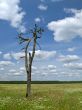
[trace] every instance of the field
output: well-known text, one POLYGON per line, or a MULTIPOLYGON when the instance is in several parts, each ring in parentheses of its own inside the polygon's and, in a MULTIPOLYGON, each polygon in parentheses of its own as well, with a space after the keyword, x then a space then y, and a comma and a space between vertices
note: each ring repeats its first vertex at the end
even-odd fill
POLYGON ((32 95, 31 97, 26 99, 25 96, 26 89, 26 85, 24 84, 0 84, 0 110, 82 110, 82 84, 32 84, 32 95))

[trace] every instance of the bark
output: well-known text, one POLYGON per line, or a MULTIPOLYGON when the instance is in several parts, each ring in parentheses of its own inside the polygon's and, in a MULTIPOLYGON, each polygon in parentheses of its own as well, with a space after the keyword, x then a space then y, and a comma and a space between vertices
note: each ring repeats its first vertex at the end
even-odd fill
POLYGON ((27 51, 29 44, 30 43, 28 43, 25 50, 25 65, 27 76, 27 84, 26 93, 26 97, 30 96, 31 94, 31 65, 32 67, 31 58, 31 54, 29 52, 29 59, 28 56, 27 51))
POLYGON ((24 49, 25 49, 25 65, 27 76, 27 84, 26 93, 26 97, 30 96, 31 94, 31 74, 32 70, 31 72, 32 68, 32 65, 35 54, 35 51, 37 42, 37 38, 41 38, 36 35, 43 33, 42 32, 41 28, 39 28, 41 29, 37 28, 36 24, 34 30, 32 30, 33 37, 31 38, 23 38, 20 33, 20 36, 19 34, 20 44, 21 44, 25 42, 26 43, 27 43, 24 49), (32 40, 33 40, 33 46, 32 53, 31 55, 29 51, 29 55, 28 56, 28 51, 27 50, 29 47, 29 45, 32 40))
POLYGON ((27 61, 29 61, 28 65, 27 78, 27 86, 26 97, 29 97, 31 94, 31 65, 32 67, 31 62, 31 54, 29 52, 29 60, 27 61))
MULTIPOLYGON (((32 62, 33 62, 33 59, 35 54, 35 47, 36 47, 36 36, 34 36, 35 38, 34 38, 34 45, 33 44, 32 57, 31 54, 29 53, 29 60, 28 60, 28 64, 27 65, 28 65, 28 69, 27 69, 27 91, 26 91, 26 97, 28 97, 31 96, 31 70, 32 70, 32 62)), ((26 60, 27 60, 27 59, 26 60)), ((26 67, 27 67, 27 66, 26 67)))
MULTIPOLYGON (((31 30, 32 36, 31 38, 30 37, 29 38, 24 38, 24 37, 22 37, 23 34, 21 32, 18 37, 19 37, 20 44, 25 43, 25 47, 23 49, 25 50, 25 56, 24 57, 25 57, 25 68, 26 68, 26 73, 27 73, 27 87, 26 87, 26 97, 27 97, 31 95, 31 73, 32 71, 31 71, 32 70, 32 63, 33 63, 33 60, 35 55, 35 49, 36 49, 36 45, 39 44, 37 43, 37 39, 40 38, 41 36, 40 37, 38 35, 41 35, 42 34, 43 30, 40 28, 35 24, 35 27, 31 30), (29 48, 29 45, 32 42, 33 43, 32 54, 30 54, 30 51, 28 49, 29 48), (29 55, 28 55, 28 51, 29 51, 29 55), (33 41, 33 42, 32 41, 33 41), (28 50, 28 51, 27 51, 28 50)), ((22 56, 21 58, 23 58, 22 56)))
POLYGON ((29 74, 27 76, 27 86, 26 97, 29 97, 31 94, 31 72, 29 72, 29 74))

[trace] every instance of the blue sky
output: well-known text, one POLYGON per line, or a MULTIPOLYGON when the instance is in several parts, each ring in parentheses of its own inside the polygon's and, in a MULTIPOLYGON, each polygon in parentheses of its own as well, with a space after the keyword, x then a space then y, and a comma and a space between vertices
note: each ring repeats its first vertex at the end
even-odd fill
POLYGON ((26 76, 24 66, 24 61, 20 59, 20 56, 24 55, 24 52, 21 51, 22 46, 20 46, 17 38, 18 32, 23 31, 21 32, 25 32, 27 31, 34 26, 35 23, 42 27, 45 31, 42 36, 42 37, 38 42, 40 43, 41 49, 40 51, 38 47, 37 47, 34 61, 32 69, 32 80, 82 80, 82 1, 80 0, 11 0, 13 1, 7 0, 1 0, 0 3, 0 80, 26 80, 26 76))

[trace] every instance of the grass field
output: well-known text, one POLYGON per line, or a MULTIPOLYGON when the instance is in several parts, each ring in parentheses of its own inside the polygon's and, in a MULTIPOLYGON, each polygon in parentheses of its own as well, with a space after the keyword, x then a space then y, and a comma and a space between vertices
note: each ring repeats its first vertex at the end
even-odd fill
POLYGON ((82 84, 32 84, 32 95, 31 97, 26 99, 25 96, 26 89, 26 85, 24 84, 0 84, 0 110, 82 110, 82 84))

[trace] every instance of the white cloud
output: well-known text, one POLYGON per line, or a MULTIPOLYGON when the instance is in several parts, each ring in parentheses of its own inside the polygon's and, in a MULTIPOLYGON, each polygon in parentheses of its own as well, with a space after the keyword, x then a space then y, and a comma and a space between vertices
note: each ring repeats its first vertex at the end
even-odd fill
POLYGON ((9 60, 11 60, 13 58, 17 60, 21 59, 20 58, 25 56, 25 53, 23 52, 12 52, 4 54, 3 53, 3 58, 9 60))
POLYGON ((80 73, 71 73, 66 75, 69 77, 80 77, 80 73))
POLYGON ((8 71, 12 73, 15 72, 17 71, 14 69, 11 69, 8 71))
POLYGON ((54 65, 48 65, 48 69, 56 69, 56 66, 54 65))
POLYGON ((70 63, 68 62, 78 61, 80 58, 76 55, 69 55, 63 56, 65 55, 60 55, 58 60, 64 62, 66 62, 70 63))
POLYGON ((18 53, 12 52, 11 54, 14 59, 19 60, 20 58, 25 56, 24 53, 25 52, 16 52, 18 53))
POLYGON ((17 71, 12 69, 12 71, 11 69, 8 73, 8 75, 13 77, 14 76, 20 76, 25 75, 25 73, 24 75, 22 71, 17 72, 17 71))
POLYGON ((25 71, 25 67, 20 67, 21 72, 22 71, 25 71))
POLYGON ((39 9, 43 11, 46 11, 48 7, 47 5, 41 4, 38 6, 38 10, 39 9))
POLYGON ((46 75, 45 76, 49 74, 45 72, 43 72, 42 75, 46 75))
POLYGON ((58 71, 56 69, 52 69, 51 68, 50 73, 54 73, 58 71))
MULTIPOLYGON (((46 51, 40 50, 36 50, 35 53, 35 58, 38 59, 47 59, 55 56, 56 55, 56 51, 46 51)), ((15 60, 19 60, 20 58, 25 56, 25 53, 23 52, 10 52, 12 53, 7 53, 2 56, 6 59, 9 59, 14 58, 15 60)), ((32 53, 32 51, 29 52, 32 53)))
POLYGON ((14 65, 14 63, 10 61, 0 61, 0 66, 3 66, 14 65))
POLYGON ((37 70, 37 67, 33 66, 32 67, 33 70, 37 70))
POLYGON ((66 49, 70 52, 72 52, 76 50, 76 48, 74 47, 66 49))
POLYGON ((13 72, 13 75, 18 76, 23 75, 19 72, 15 72, 14 74, 13 72))
POLYGON ((47 59, 55 56, 56 55, 56 51, 47 51, 37 50, 35 53, 35 57, 41 59, 47 59))
POLYGON ((35 22, 38 23, 36 22, 41 22, 41 20, 38 16, 36 19, 35 17, 35 22))
POLYGON ((10 53, 7 53, 3 55, 3 58, 8 60, 12 60, 10 59, 12 58, 10 53))
POLYGON ((70 8, 64 8, 64 11, 67 13, 72 13, 73 14, 80 13, 81 10, 73 9, 74 8, 68 9, 70 8))
POLYGON ((3 20, 9 21, 12 27, 17 28, 22 31, 25 31, 25 27, 23 25, 22 21, 24 17, 25 13, 26 12, 22 11, 22 8, 18 5, 20 4, 20 0, 0 0, 0 19, 3 20), (21 30, 22 29, 24 30, 21 30))
POLYGON ((57 41, 69 41, 77 37, 81 37, 82 39, 82 10, 73 10, 72 8, 71 13, 75 14, 71 17, 67 17, 63 19, 56 21, 52 21, 49 23, 48 23, 47 27, 48 25, 48 29, 54 32, 53 35, 54 35, 54 39, 57 41))
POLYGON ((75 71, 70 71, 68 72, 61 72, 60 74, 67 77, 75 77, 80 76, 80 73, 79 73, 75 71))
MULTIPOLYGON (((36 50, 35 53, 35 58, 40 59, 45 59, 53 57, 56 55, 56 51, 46 51, 40 50, 36 50)), ((12 53, 12 57, 17 60, 21 59, 19 58, 25 56, 24 52, 19 52, 17 53, 12 53)), ((31 52, 32 52, 32 51, 31 50, 31 52)))
POLYGON ((63 67, 66 67, 72 69, 82 70, 82 63, 67 63, 63 65, 65 66, 63 67))

